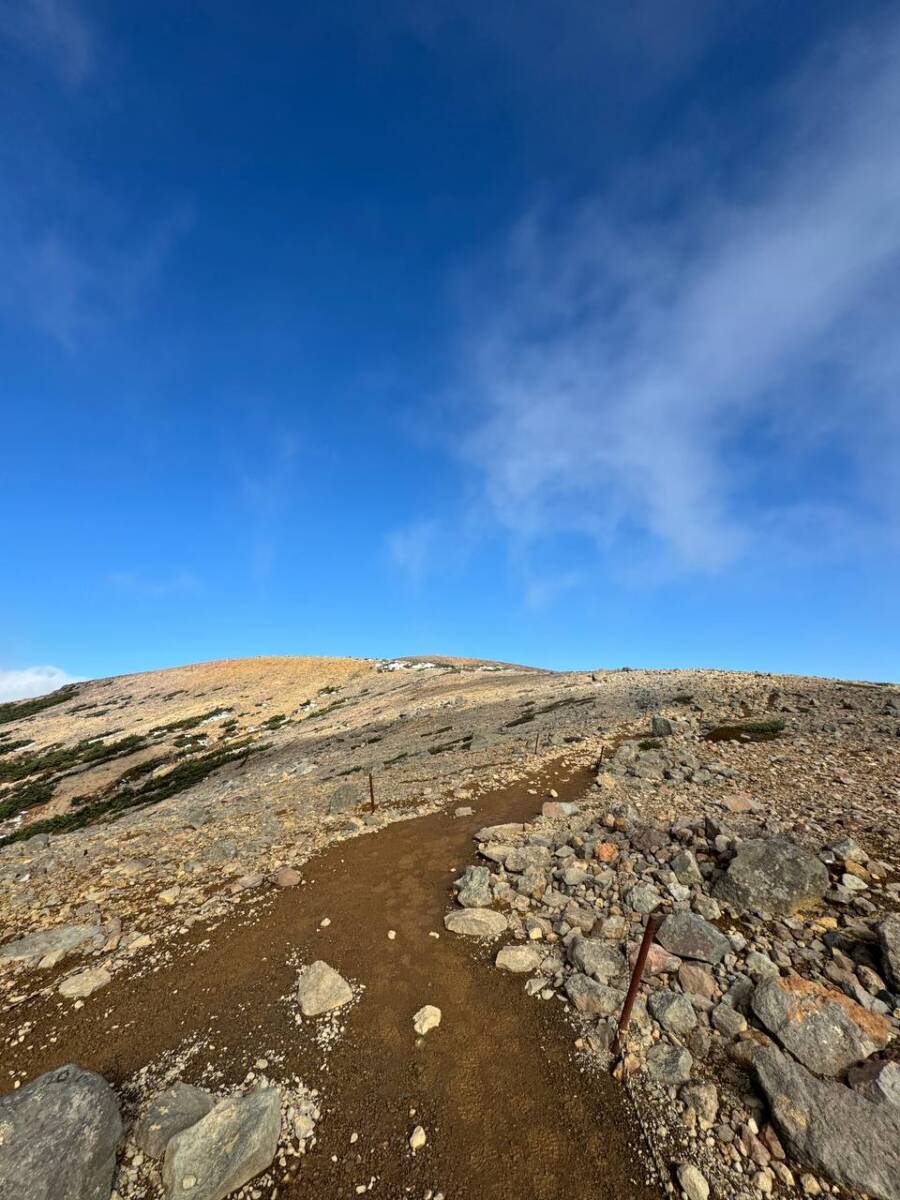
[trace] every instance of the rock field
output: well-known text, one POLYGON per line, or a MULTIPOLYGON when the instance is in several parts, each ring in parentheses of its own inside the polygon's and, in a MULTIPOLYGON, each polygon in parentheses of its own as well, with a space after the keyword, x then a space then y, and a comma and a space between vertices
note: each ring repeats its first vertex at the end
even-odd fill
MULTIPOLYGON (((429 954, 450 938, 468 958, 487 1005, 493 971, 518 990, 521 1029, 530 1005, 547 1005, 554 1037, 569 1041, 574 1065, 559 1086, 589 1095, 611 1071, 617 1082, 615 1104, 634 1115, 635 1166, 617 1145, 611 1153, 624 1182, 603 1181, 611 1164, 588 1160, 599 1195, 865 1195, 900 1200, 900 688, 894 686, 713 671, 554 673, 472 660, 247 659, 74 685, 41 702, 0 706, 0 1200, 139 1200, 141 1197, 322 1196, 322 1171, 351 1169, 321 1138, 342 1125, 339 1097, 353 1093, 353 1077, 333 1066, 339 1047, 376 1020, 378 981, 366 973, 372 931, 356 928, 360 956, 331 961, 340 912, 309 912, 315 941, 269 960, 316 892, 318 863, 357 839, 384 838, 399 821, 421 829, 465 827, 476 832, 433 898, 446 912, 428 931, 429 954), (241 938, 241 955, 258 953, 269 983, 248 990, 239 1051, 222 1029, 234 1001, 217 1001, 217 975, 203 980, 220 937, 241 938), (178 1015, 177 1032, 150 1036, 131 1007, 158 979, 203 997, 204 1018, 178 1015), (661 918, 620 1053, 615 1052, 617 1023, 644 926, 661 918), (521 820, 492 822, 495 795, 519 788, 521 820), (93 1047, 104 1076, 67 1052, 93 1047), (551 780, 582 780, 561 798, 551 780)), ((327 1194, 468 1200, 455 1190, 453 1159, 475 1153, 446 1143, 455 1098, 451 1091, 413 1102, 399 1095, 394 1115, 397 1136, 371 1140, 355 1127, 346 1140, 354 1173, 327 1194)), ((433 1055, 460 1020, 447 979, 401 1016, 411 1055, 433 1055)), ((536 1197, 582 1195, 573 1177, 540 1174, 548 1147, 524 1137, 536 1197)), ((484 1197, 509 1195, 502 1162, 469 1164, 484 1197)), ((398 945, 398 972, 408 931, 398 925, 378 934, 385 947, 398 945)), ((532 1056, 551 1052, 536 1041, 515 1051, 532 1056)))

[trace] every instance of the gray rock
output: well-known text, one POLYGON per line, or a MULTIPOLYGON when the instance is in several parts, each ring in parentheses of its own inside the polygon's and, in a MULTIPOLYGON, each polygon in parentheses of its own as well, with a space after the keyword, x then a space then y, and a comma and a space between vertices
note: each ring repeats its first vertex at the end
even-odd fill
POLYGON ((102 1077, 71 1064, 41 1076, 18 1091, 0 1097, 0 1198, 11 1200, 109 1200, 118 1146, 123 1130, 118 1104, 112 1089, 102 1077))
POLYGON ((577 1010, 581 1013, 605 1017, 617 1014, 621 1009, 625 994, 622 990, 601 984, 581 973, 574 973, 566 980, 565 989, 567 995, 577 1010))
POLYGON ((537 844, 514 848, 506 855, 504 864, 508 872, 521 872, 530 867, 541 868, 549 866, 551 862, 551 854, 549 848, 537 844))
POLYGON ((492 897, 490 888, 491 874, 488 868, 469 865, 453 885, 457 892, 457 899, 460 905, 470 908, 489 907, 492 901, 492 897))
POLYGON ((716 1086, 711 1083, 689 1083, 682 1087, 679 1094, 682 1101, 688 1106, 695 1110, 700 1120, 710 1127, 715 1122, 719 1108, 719 1098, 716 1086))
POLYGON ((879 935, 885 976, 887 981, 896 993, 900 994, 900 914, 894 913, 885 918, 879 928, 879 935))
POLYGON ((669 719, 659 715, 654 715, 651 719, 651 736, 658 738, 666 737, 671 735, 673 731, 672 723, 669 719))
POLYGON ((678 1086, 688 1081, 693 1065, 693 1059, 689 1051, 683 1047, 670 1045, 664 1042, 657 1042, 648 1051, 646 1060, 648 1074, 658 1082, 668 1086, 678 1086))
POLYGON ((601 983, 606 984, 624 975, 627 970, 627 963, 623 954, 607 942, 599 939, 576 938, 569 946, 568 956, 573 965, 584 973, 601 983))
POLYGON ((102 967, 96 967, 83 970, 61 982, 58 988, 58 994, 68 998, 84 998, 110 983, 112 979, 111 974, 102 967))
POLYGON ((222 1200, 269 1167, 275 1156, 281 1128, 281 1106, 279 1090, 272 1088, 222 1100, 203 1118, 171 1139, 166 1151, 163 1169, 163 1181, 172 1200, 190 1195, 190 1200, 222 1200))
POLYGON ((672 859, 670 866, 679 883, 688 886, 702 883, 702 876, 695 856, 690 850, 685 850, 672 859))
POLYGON ((848 1073, 848 1083, 870 1102, 892 1104, 900 1109, 900 1062, 882 1060, 877 1062, 868 1062, 859 1067, 851 1069, 848 1073))
POLYGON ((687 1035, 697 1023, 696 1013, 686 996, 668 989, 662 989, 649 994, 648 1007, 653 1017, 662 1027, 670 1032, 683 1036, 687 1035))
POLYGON ((630 908, 639 913, 644 914, 652 913, 662 903, 662 899, 658 892, 651 886, 643 884, 637 884, 626 894, 626 902, 630 908))
POLYGON ((783 1145, 792 1157, 830 1176, 835 1182, 882 1200, 900 1200, 900 1112, 890 1105, 874 1104, 840 1083, 818 1080, 808 1071, 773 1047, 759 1047, 753 1053, 753 1067, 767 1099, 772 1116, 783 1145))
POLYGON ((838 1075, 855 1063, 884 1048, 890 1036, 890 1026, 884 1018, 863 1008, 836 990, 796 976, 784 978, 766 978, 756 986, 751 1003, 753 1011, 765 1027, 778 1038, 782 1045, 802 1063, 819 1074, 838 1075))
POLYGON ((514 973, 526 973, 537 969, 543 960, 544 952, 531 945, 510 945, 500 950, 494 964, 499 968, 514 973))
POLYGON ((312 963, 301 972, 298 982, 297 995, 302 1013, 307 1017, 314 1017, 345 1005, 352 1000, 352 990, 348 982, 335 970, 321 959, 312 963))
POLYGON ((699 960, 713 964, 717 964, 731 948, 728 938, 703 918, 687 911, 680 911, 670 915, 664 920, 657 936, 660 944, 666 949, 680 957, 699 960))
POLYGON ((0 947, 0 965, 7 963, 22 963, 32 966, 39 964, 43 958, 51 957, 55 960, 53 965, 66 955, 84 947, 101 933, 99 926, 82 924, 70 924, 48 930, 36 932, 16 940, 10 941, 0 947))
POLYGON ((340 785, 332 794, 329 803, 329 813, 334 814, 339 814, 355 810, 362 805, 364 798, 361 787, 348 783, 340 785))
POLYGON ((507 930, 507 921, 503 914, 488 908, 471 908, 469 909, 457 909, 447 914, 444 919, 444 925, 449 931, 459 934, 489 939, 495 938, 507 930))
POLYGON ((178 1082, 154 1096, 136 1123, 133 1133, 133 1139, 140 1150, 155 1159, 162 1159, 169 1141, 177 1134, 194 1124, 208 1113, 213 1108, 213 1099, 207 1092, 182 1082, 178 1082))
POLYGON ((827 869, 817 857, 796 843, 786 838, 748 839, 741 843, 735 856, 713 889, 713 896, 729 903, 738 910, 752 910, 768 915, 789 915, 820 900, 830 884, 827 869))
POLYGON ((488 843, 493 842, 503 843, 524 832, 525 826, 521 823, 507 823, 484 827, 475 834, 475 841, 488 843))
POLYGON ((687 1200, 708 1200, 710 1192, 709 1184, 704 1176, 696 1166, 690 1163, 683 1163, 678 1166, 677 1172, 679 1183, 687 1200))
POLYGON ((723 1002, 719 1004, 712 1010, 711 1019, 713 1027, 726 1038, 733 1039, 746 1030, 748 1024, 745 1017, 729 1004, 723 1002))

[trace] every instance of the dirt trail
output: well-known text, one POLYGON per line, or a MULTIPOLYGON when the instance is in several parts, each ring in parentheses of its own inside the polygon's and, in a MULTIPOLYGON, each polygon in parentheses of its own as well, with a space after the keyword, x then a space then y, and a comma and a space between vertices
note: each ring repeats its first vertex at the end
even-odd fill
POLYGON ((353 1198, 357 1186, 377 1177, 370 1195, 394 1199, 442 1190, 449 1200, 649 1200, 660 1193, 642 1182, 642 1146, 621 1092, 607 1077, 581 1073, 573 1051, 573 1035, 556 1003, 529 999, 521 977, 506 976, 488 964, 492 953, 443 930, 451 881, 473 857, 472 833, 485 824, 532 817, 551 783, 565 799, 582 794, 590 776, 576 771, 568 779, 548 774, 530 781, 536 796, 521 784, 480 799, 474 817, 455 818, 447 812, 400 823, 332 848, 305 866, 307 885, 277 894, 252 925, 231 921, 209 934, 209 946, 142 980, 119 979, 59 1022, 56 1003, 29 1013, 41 1033, 52 1023, 59 1041, 44 1049, 19 1047, 8 1056, 31 1076, 73 1059, 118 1082, 194 1033, 210 1033, 217 1050, 202 1056, 221 1063, 226 1084, 239 1083, 258 1056, 276 1047, 285 1053, 283 1068, 323 1091, 324 1109, 315 1148, 303 1159, 298 1176, 281 1184, 279 1197, 353 1198), (289 1002, 297 971, 286 960, 295 953, 305 962, 321 957, 366 989, 348 1015, 344 1032, 327 1055, 315 1042, 310 1021, 298 1030, 289 1002), (427 1002, 442 1008, 442 1025, 416 1046, 412 1014, 427 1002), (413 1157, 406 1143, 411 1130, 419 1122, 427 1129, 428 1145, 413 1157))

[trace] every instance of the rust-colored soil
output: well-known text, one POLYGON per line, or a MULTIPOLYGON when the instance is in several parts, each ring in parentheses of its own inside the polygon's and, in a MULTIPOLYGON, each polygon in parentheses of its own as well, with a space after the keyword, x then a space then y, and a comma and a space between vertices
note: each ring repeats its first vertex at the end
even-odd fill
POLYGON ((442 1190, 449 1200, 636 1200, 660 1195, 644 1182, 639 1135, 620 1089, 606 1076, 582 1071, 560 1005, 526 997, 522 978, 505 975, 490 964, 492 953, 443 930, 451 880, 473 857, 472 833, 484 824, 533 816, 551 782, 563 798, 575 798, 589 782, 581 771, 566 779, 533 779, 534 796, 521 784, 480 800, 475 816, 458 819, 446 812, 397 824, 333 847, 306 866, 307 885, 272 895, 249 925, 233 918, 170 966, 141 979, 118 978, 77 1012, 54 1001, 28 1008, 36 1032, 9 1054, 10 1066, 27 1065, 29 1078, 66 1061, 76 1061, 119 1082, 194 1034, 208 1035, 216 1047, 203 1055, 223 1068, 223 1084, 239 1083, 261 1053, 284 1052, 283 1070, 322 1090, 324 1109, 315 1144, 294 1178, 282 1181, 279 1197, 353 1197, 357 1186, 377 1178, 370 1195, 394 1199, 442 1190), (347 1016, 344 1033, 328 1053, 315 1043, 315 1021, 297 1027, 290 998, 298 973, 289 958, 323 959, 366 989, 347 1016), (443 1022, 417 1046, 411 1016, 426 1002, 442 1008, 443 1022), (413 1157, 406 1142, 419 1122, 427 1131, 428 1145, 413 1157))

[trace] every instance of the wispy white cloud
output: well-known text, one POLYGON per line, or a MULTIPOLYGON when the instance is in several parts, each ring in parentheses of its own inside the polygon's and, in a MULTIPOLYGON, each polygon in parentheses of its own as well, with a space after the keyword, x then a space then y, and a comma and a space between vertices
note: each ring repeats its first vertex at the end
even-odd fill
POLYGON ((40 696, 56 690, 68 683, 77 682, 78 678, 55 666, 34 666, 18 669, 0 670, 0 702, 40 696))
POLYGON ((69 0, 0 0, 0 39, 8 41, 18 50, 46 63, 65 85, 75 87, 84 82, 94 67, 96 51, 96 33, 80 8, 69 0))
POLYGON ((710 570, 726 564, 773 530, 818 528, 817 511, 842 540, 889 528, 897 513, 897 486, 870 490, 871 475, 888 482, 900 466, 899 369, 896 326, 900 257, 900 74, 900 22, 822 48, 803 75, 764 100, 779 117, 764 156, 717 188, 721 163, 707 161, 698 180, 696 146, 642 167, 628 186, 567 212, 533 212, 520 221, 500 261, 489 265, 493 288, 479 277, 466 344, 463 390, 475 399, 465 454, 478 468, 494 511, 508 528, 525 537, 575 530, 612 545, 621 536, 652 543, 680 564, 710 570))
POLYGON ((119 591, 145 597, 162 597, 195 593, 202 588, 201 580, 193 573, 185 570, 178 570, 166 575, 157 575, 137 570, 122 570, 109 573, 106 577, 106 582, 112 587, 119 591))
POLYGON ((438 524, 435 520, 419 519, 389 534, 386 540, 387 551, 391 562, 408 581, 417 584, 421 581, 429 566, 438 530, 438 524))

